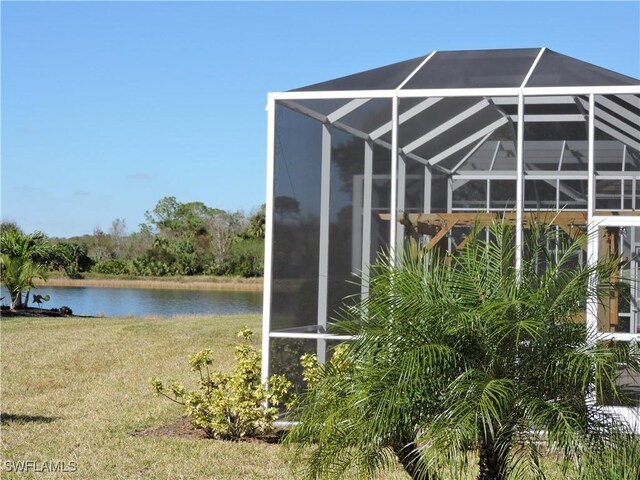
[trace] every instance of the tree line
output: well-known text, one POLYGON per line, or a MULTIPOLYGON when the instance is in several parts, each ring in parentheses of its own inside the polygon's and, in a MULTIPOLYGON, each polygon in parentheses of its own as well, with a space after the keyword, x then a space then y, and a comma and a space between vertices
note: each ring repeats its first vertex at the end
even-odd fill
POLYGON ((52 271, 62 271, 71 278, 80 278, 87 272, 115 275, 159 276, 218 275, 249 277, 261 276, 263 271, 265 219, 264 206, 249 214, 240 211, 232 212, 210 207, 201 202, 180 202, 174 197, 161 198, 152 210, 145 212, 145 221, 136 232, 128 233, 125 220, 116 218, 106 232, 97 226, 91 234, 67 238, 50 238, 41 232, 25 234, 15 222, 3 222, 0 228, 3 278, 13 271, 18 283, 30 283, 26 278, 38 278, 52 271))

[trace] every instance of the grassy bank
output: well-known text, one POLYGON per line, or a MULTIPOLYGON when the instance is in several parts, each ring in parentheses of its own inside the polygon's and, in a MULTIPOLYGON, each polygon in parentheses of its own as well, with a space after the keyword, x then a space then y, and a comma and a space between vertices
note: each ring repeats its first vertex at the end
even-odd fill
POLYGON ((87 273, 82 279, 71 279, 57 272, 50 275, 46 281, 36 280, 36 285, 87 287, 122 288, 176 289, 207 290, 262 291, 263 282, 262 278, 252 278, 209 276, 146 277, 107 275, 87 273))

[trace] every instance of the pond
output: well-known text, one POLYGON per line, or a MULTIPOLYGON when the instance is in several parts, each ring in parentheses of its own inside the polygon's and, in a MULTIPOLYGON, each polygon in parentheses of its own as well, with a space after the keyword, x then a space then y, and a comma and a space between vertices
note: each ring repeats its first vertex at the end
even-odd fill
MULTIPOLYGON (((83 287, 53 287, 45 286, 34 292, 50 296, 50 300, 42 304, 43 308, 58 308, 64 305, 70 307, 75 315, 106 316, 137 316, 158 315, 163 316, 186 315, 219 315, 242 314, 260 314, 262 310, 262 292, 188 290, 178 289, 146 289, 83 287)), ((0 296, 5 297, 1 302, 6 305, 10 303, 6 289, 2 287, 0 296)))

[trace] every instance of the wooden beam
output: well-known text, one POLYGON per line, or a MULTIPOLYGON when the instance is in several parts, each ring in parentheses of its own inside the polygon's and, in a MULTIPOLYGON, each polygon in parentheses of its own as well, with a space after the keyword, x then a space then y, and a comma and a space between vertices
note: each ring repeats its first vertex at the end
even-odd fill
MULTIPOLYGON (((469 227, 477 226, 482 229, 487 227, 496 220, 505 222, 510 225, 515 225, 516 219, 516 212, 476 213, 405 213, 399 217, 398 221, 404 225, 411 237, 416 238, 424 234, 432 235, 433 237, 426 247, 427 251, 434 248, 437 244, 454 226, 469 227)), ((526 212, 523 217, 523 228, 530 228, 533 224, 556 225, 566 232, 573 241, 580 242, 582 249, 587 249, 586 234, 581 227, 587 226, 587 212, 547 211, 549 212, 526 212)), ((471 233, 455 248, 459 251, 472 237, 471 233)), ((378 214, 382 220, 390 221, 390 214, 378 214)), ((628 215, 639 216, 640 212, 624 212, 628 215)), ((599 215, 612 215, 612 212, 598 212, 599 215)))
POLYGON ((463 249, 466 245, 466 243, 472 239, 474 237, 473 232, 469 232, 469 234, 465 237, 461 243, 456 246, 456 250, 458 251, 463 249))
POLYGON ((456 222, 455 221, 452 223, 443 225, 438 233, 434 236, 426 247, 426 250, 430 250, 435 247, 444 236, 455 226, 456 222))
MULTIPOLYGON (((485 226, 495 220, 505 221, 509 224, 515 224, 515 212, 499 213, 466 213, 405 213, 402 220, 404 224, 410 223, 414 225, 430 225, 440 228, 455 221, 456 225, 471 226, 477 223, 485 226)), ((563 223, 569 225, 579 226, 586 225, 587 221, 585 212, 530 212, 524 214, 524 221, 528 225, 534 222, 545 224, 558 224, 563 223)), ((380 218, 384 220, 390 220, 389 214, 381 214, 380 218)))
MULTIPOLYGON (((415 226, 428 225, 438 228, 455 221, 457 225, 471 226, 478 222, 483 225, 495 220, 500 220, 515 225, 515 212, 497 212, 493 213, 479 212, 460 212, 458 213, 404 213, 399 219, 406 227, 409 223, 415 226)), ((528 225, 532 222, 551 225, 583 226, 587 225, 587 212, 546 211, 544 212, 525 212, 524 217, 525 224, 528 225)), ((593 214, 600 216, 611 216, 620 215, 620 212, 597 211, 593 214)), ((640 216, 640 212, 631 212, 624 212, 624 216, 640 216)), ((378 214, 382 220, 390 220, 390 214, 378 214)))
MULTIPOLYGON (((618 291, 614 287, 609 298, 608 307, 609 327, 611 332, 615 332, 618 324, 619 304, 618 291)), ((607 245, 605 253, 609 258, 616 258, 618 254, 619 248, 618 242, 619 240, 619 228, 606 228, 605 239, 607 245)), ((617 270, 610 278, 610 282, 614 285, 618 283, 619 276, 617 270)))

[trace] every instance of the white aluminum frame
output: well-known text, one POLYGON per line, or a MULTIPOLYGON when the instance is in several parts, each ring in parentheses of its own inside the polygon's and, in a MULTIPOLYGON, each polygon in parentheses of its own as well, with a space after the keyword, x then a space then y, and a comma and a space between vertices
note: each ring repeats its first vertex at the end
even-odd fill
MULTIPOLYGON (((369 266, 371 255, 371 227, 372 205, 373 175, 373 141, 365 141, 364 164, 363 212, 362 245, 361 272, 364 279, 368 279, 369 274, 369 266)), ((361 289, 361 294, 363 299, 368 296, 369 288, 368 281, 362 282, 361 289)))
MULTIPOLYGON (((599 243, 598 235, 593 232, 598 230, 593 220, 595 209, 595 154, 594 145, 595 123, 595 98, 593 94, 589 94, 589 99, 588 122, 588 172, 587 206, 587 219, 588 231, 591 232, 588 238, 587 259, 587 263, 589 267, 594 267, 598 261, 599 255, 599 243)), ((592 293, 587 299, 586 316, 586 324, 588 333, 591 338, 596 338, 598 331, 598 301, 596 293, 592 293)), ((597 282, 597 276, 594 271, 589 280, 590 286, 590 290, 594 292, 597 282)))
POLYGON ((265 242, 263 288, 262 346, 261 371, 261 383, 266 384, 269 376, 270 368, 270 354, 269 350, 270 346, 269 338, 270 334, 272 278, 272 256, 273 234, 274 210, 275 164, 275 99, 270 95, 267 106, 267 157, 266 180, 265 225, 265 242))
POLYGON ((394 95, 392 98, 392 146, 391 153, 391 198, 390 213, 391 217, 390 222, 390 239, 389 244, 391 253, 395 258, 396 252, 397 230, 398 198, 398 157, 399 153, 398 138, 398 96, 394 95))
POLYGON ((420 137, 401 149, 405 153, 409 153, 428 142, 434 138, 448 130, 454 126, 490 105, 489 101, 483 99, 462 112, 442 123, 432 130, 424 134, 420 137))
MULTIPOLYGON (((330 198, 331 188, 330 181, 332 146, 332 139, 331 124, 327 122, 322 125, 321 179, 320 200, 319 262, 318 271, 317 325, 325 329, 327 325, 328 291, 329 235, 330 211, 330 198)), ((326 341, 322 338, 318 338, 317 345, 317 355, 319 363, 324 363, 326 355, 326 341)))
POLYGON ((570 96, 595 94, 600 95, 635 95, 640 94, 640 86, 586 86, 564 87, 528 87, 487 88, 461 88, 439 89, 415 89, 359 90, 315 91, 277 92, 268 92, 268 98, 272 98, 276 101, 285 100, 353 99, 362 98, 369 99, 382 98, 419 98, 442 97, 516 97, 521 93, 526 97, 570 96))
POLYGON ((515 240, 516 248, 516 271, 519 276, 522 268, 523 255, 522 251, 523 247, 523 228, 524 206, 524 113, 524 96, 522 90, 518 95, 518 113, 517 136, 517 143, 516 152, 517 156, 516 185, 516 236, 515 240))
POLYGON ((435 165, 452 154, 460 150, 486 135, 495 131, 495 130, 508 123, 508 119, 504 117, 500 117, 499 119, 470 135, 463 140, 432 157, 428 161, 429 165, 435 165))

